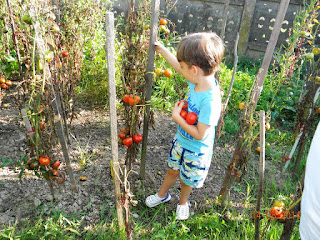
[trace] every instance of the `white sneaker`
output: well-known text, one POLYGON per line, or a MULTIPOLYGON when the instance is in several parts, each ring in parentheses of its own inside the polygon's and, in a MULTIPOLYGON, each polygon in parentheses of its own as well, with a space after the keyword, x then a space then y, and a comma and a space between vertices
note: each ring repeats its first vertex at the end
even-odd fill
POLYGON ((185 220, 189 218, 189 205, 188 203, 184 205, 177 205, 176 214, 176 219, 179 220, 185 220))
POLYGON ((170 192, 168 192, 166 197, 164 198, 160 198, 158 195, 158 194, 148 196, 145 201, 147 206, 150 207, 154 207, 162 203, 169 201, 171 199, 171 195, 168 193, 170 192))

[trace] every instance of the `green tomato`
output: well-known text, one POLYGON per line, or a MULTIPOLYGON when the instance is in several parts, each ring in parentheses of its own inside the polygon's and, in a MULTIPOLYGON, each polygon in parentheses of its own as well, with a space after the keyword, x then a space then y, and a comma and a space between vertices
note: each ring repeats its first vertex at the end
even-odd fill
POLYGON ((312 60, 314 57, 314 53, 308 53, 307 52, 306 57, 308 60, 312 60))
POLYGON ((22 21, 30 25, 32 24, 32 20, 29 14, 27 14, 22 17, 22 21))

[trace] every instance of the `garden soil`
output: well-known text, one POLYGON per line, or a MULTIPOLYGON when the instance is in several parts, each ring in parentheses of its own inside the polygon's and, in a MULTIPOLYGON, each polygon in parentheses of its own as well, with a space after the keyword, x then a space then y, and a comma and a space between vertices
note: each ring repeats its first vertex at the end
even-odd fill
MULTIPOLYGON (((76 109, 77 117, 72 123, 71 131, 73 136, 70 141, 69 150, 78 192, 73 192, 68 175, 64 184, 54 185, 55 195, 54 201, 49 189, 48 184, 43 178, 39 178, 34 175, 33 171, 25 170, 23 177, 19 178, 20 169, 14 165, 0 168, 0 224, 13 224, 17 222, 30 221, 41 214, 48 215, 59 212, 69 215, 78 213, 84 227, 97 223, 103 218, 112 217, 110 209, 114 208, 114 188, 111 175, 110 166, 111 156, 109 116, 107 110, 88 108, 79 105, 76 109), (87 159, 85 168, 80 168, 80 159, 87 159), (79 181, 80 176, 85 176, 88 181, 79 181)), ((133 163, 133 169, 129 175, 131 190, 139 204, 144 205, 145 196, 157 192, 166 173, 168 156, 172 139, 176 131, 176 125, 168 114, 157 112, 155 116, 155 123, 154 130, 150 128, 148 140, 146 168, 146 181, 143 189, 139 176, 140 158, 133 163)), ((6 108, 0 107, 0 140, 1 144, 0 153, 1 159, 10 159, 18 163, 26 153, 27 148, 26 139, 26 129, 22 120, 19 107, 15 103, 14 97, 8 96, 5 102, 10 105, 6 108)), ((203 188, 194 190, 190 198, 194 213, 199 206, 206 205, 207 200, 212 200, 218 195, 224 175, 225 169, 232 156, 233 146, 218 142, 214 150, 210 171, 203 188)), ((170 210, 174 211, 179 195, 179 185, 178 181, 170 191, 173 198, 168 205, 170 210)), ((56 158, 62 161, 60 168, 66 172, 66 167, 58 145, 56 158)), ((119 146, 119 161, 124 162, 126 146, 119 146)), ((239 199, 243 197, 240 193, 231 192, 231 199, 239 199)), ((118 119, 118 129, 124 128, 122 119, 118 119)), ((139 211, 135 211, 134 217, 139 218, 139 211)))

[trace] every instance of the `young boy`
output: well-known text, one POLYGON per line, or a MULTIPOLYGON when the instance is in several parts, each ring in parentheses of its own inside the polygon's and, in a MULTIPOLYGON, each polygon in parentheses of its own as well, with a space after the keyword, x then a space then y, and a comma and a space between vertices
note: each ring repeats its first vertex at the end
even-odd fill
POLYGON ((179 115, 181 111, 184 103, 177 102, 172 110, 172 118, 178 125, 177 132, 173 141, 168 160, 168 169, 166 175, 158 193, 150 196, 146 198, 146 205, 150 207, 154 207, 162 203, 169 201, 171 197, 168 191, 175 182, 179 176, 181 187, 180 199, 177 207, 176 214, 177 220, 186 220, 189 216, 189 208, 188 199, 193 188, 198 188, 202 187, 210 166, 213 148, 215 132, 215 127, 219 120, 221 109, 221 101, 219 85, 214 75, 218 69, 222 59, 224 51, 224 45, 221 39, 214 33, 205 32, 191 34, 183 38, 179 44, 176 57, 165 47, 158 42, 155 43, 157 52, 161 54, 174 69, 177 72, 183 75, 187 80, 189 85, 185 99, 188 104, 188 113, 193 112, 197 114, 198 118, 197 122, 193 125, 189 125, 184 118, 179 115))

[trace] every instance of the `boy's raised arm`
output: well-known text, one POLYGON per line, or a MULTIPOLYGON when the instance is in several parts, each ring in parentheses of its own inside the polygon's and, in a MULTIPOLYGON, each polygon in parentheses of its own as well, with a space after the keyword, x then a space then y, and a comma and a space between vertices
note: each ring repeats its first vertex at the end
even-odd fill
POLYGON ((159 42, 157 42, 159 41, 155 42, 156 51, 162 55, 166 60, 169 64, 176 72, 181 73, 181 68, 180 64, 175 56, 163 45, 159 42))

